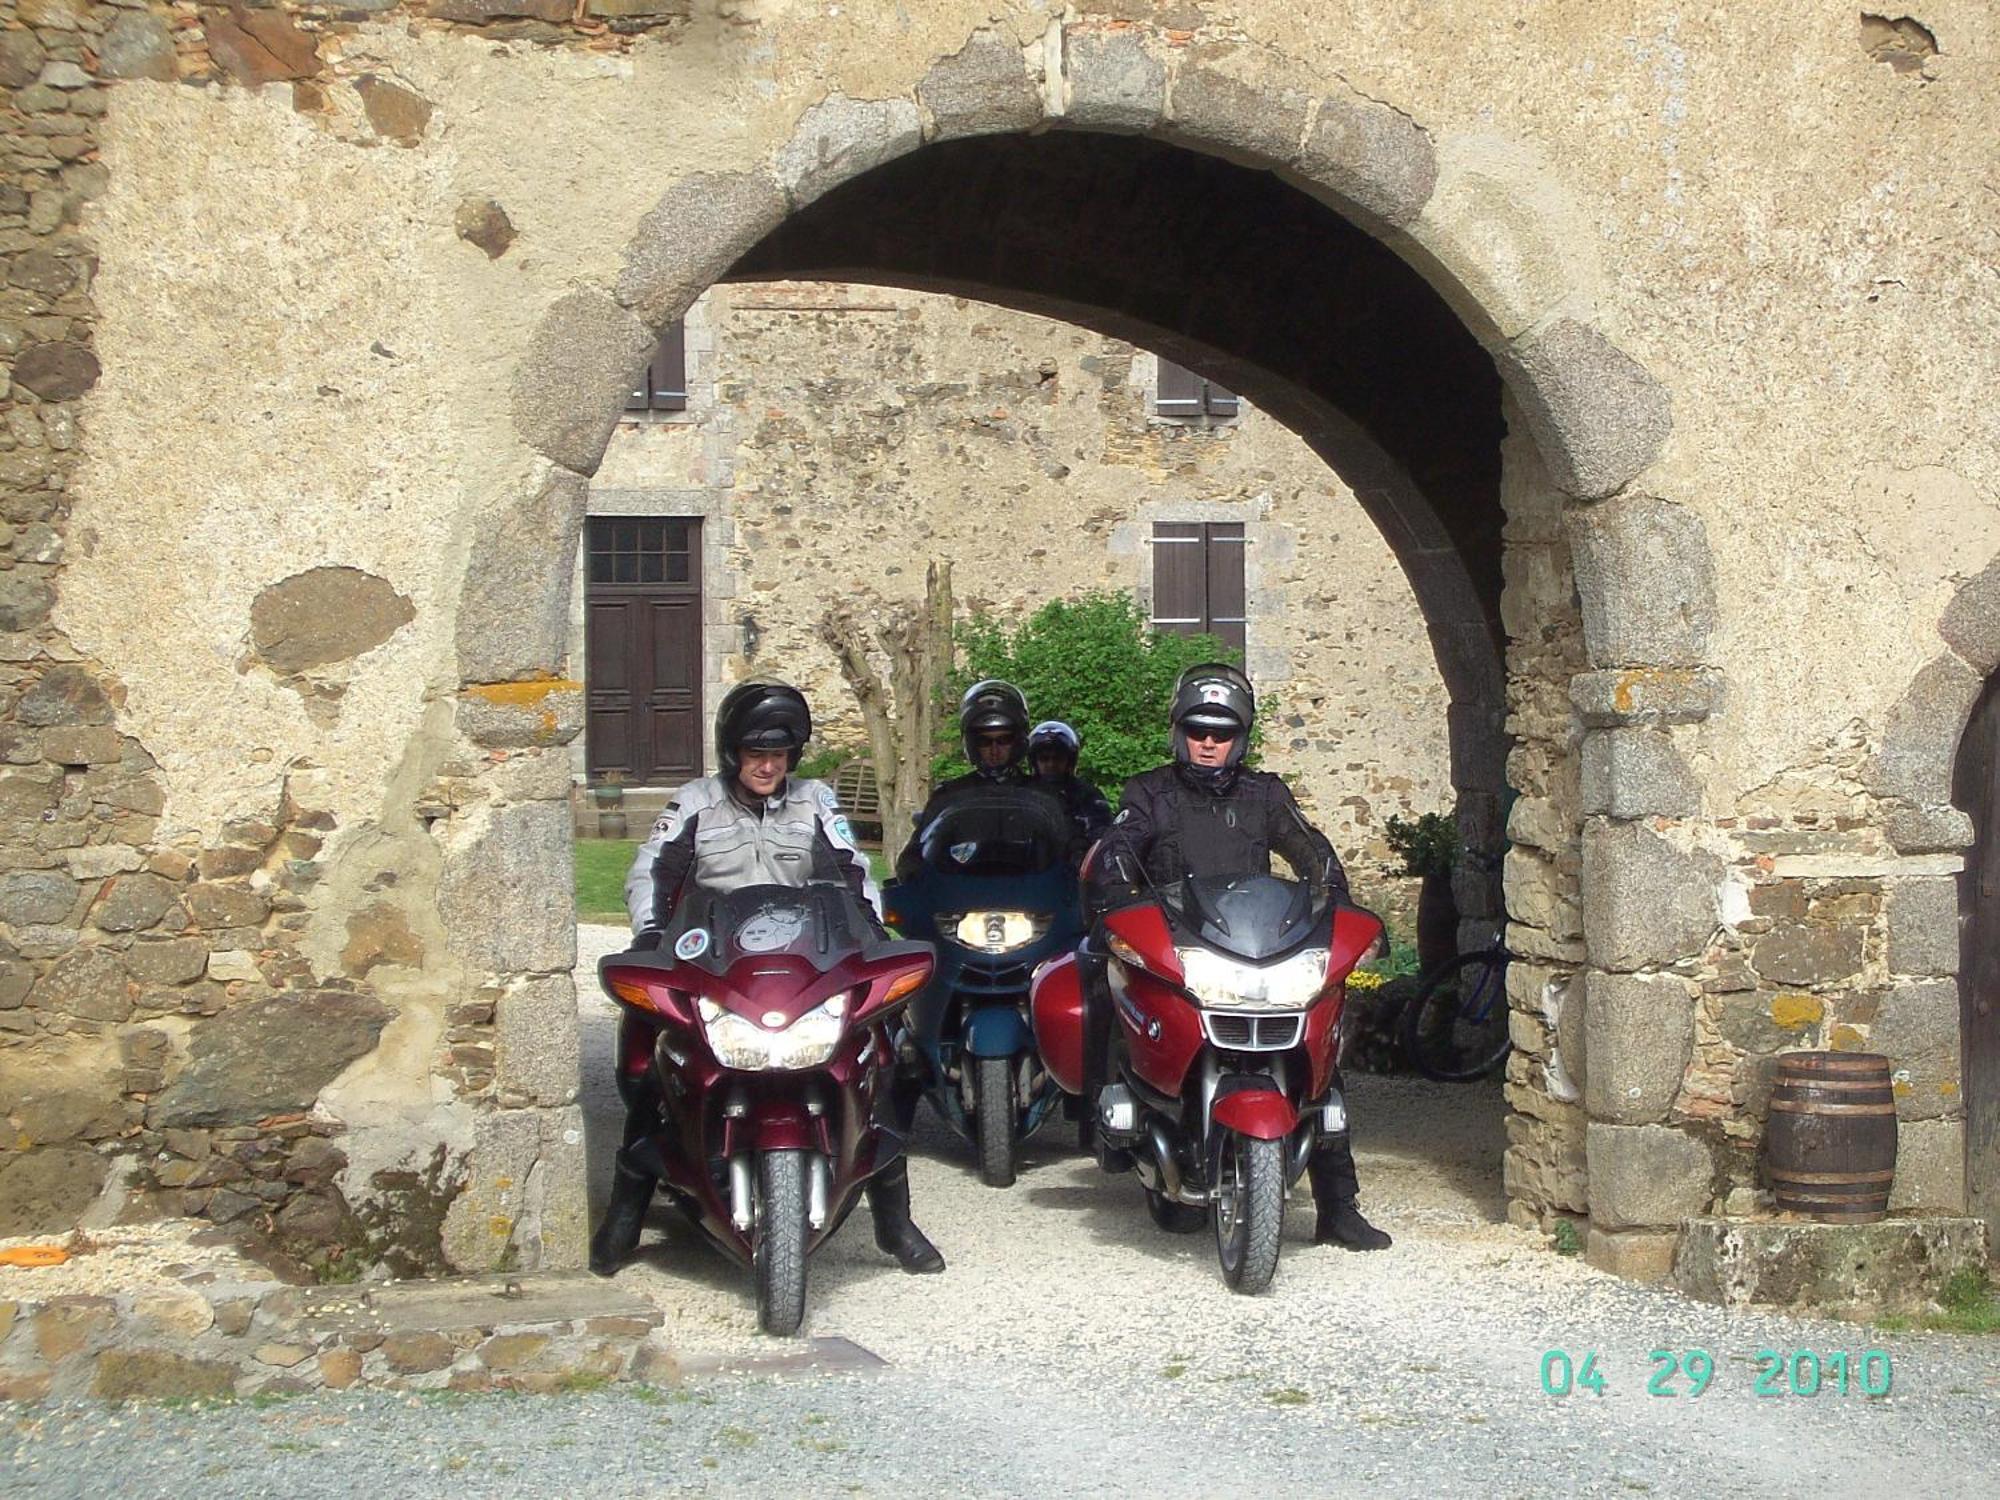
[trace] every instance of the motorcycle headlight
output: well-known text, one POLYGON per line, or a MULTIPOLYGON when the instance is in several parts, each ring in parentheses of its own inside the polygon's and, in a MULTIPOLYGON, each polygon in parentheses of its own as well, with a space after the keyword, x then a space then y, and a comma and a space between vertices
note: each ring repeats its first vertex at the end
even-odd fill
POLYGON ((1241 962, 1206 948, 1178 947, 1185 988, 1205 1006, 1220 1009, 1298 1010, 1311 1003, 1324 988, 1330 952, 1324 948, 1309 948, 1273 965, 1259 966, 1241 962))
POLYGON ((1026 947, 1047 935, 1052 923, 1052 917, 1016 910, 993 910, 941 914, 936 921, 940 931, 949 932, 957 943, 980 952, 1003 953, 1026 947))
POLYGON ((785 1026, 781 1013, 767 1013, 764 1025, 748 1020, 704 997, 698 1006, 709 1047, 724 1067, 746 1071, 769 1070, 796 1070, 820 1066, 829 1061, 843 1034, 848 995, 837 995, 785 1026))

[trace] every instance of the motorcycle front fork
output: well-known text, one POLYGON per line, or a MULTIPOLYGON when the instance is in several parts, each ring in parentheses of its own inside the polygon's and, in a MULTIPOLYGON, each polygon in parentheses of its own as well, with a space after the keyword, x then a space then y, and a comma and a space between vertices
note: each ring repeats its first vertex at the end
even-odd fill
MULTIPOLYGON (((1213 1199, 1212 1172, 1206 1169, 1211 1153, 1203 1148, 1196 1163, 1184 1163, 1176 1147, 1178 1135, 1163 1116, 1146 1111, 1127 1084, 1115 1081, 1098 1089, 1095 1111, 1096 1126, 1106 1145, 1132 1152, 1134 1167, 1147 1186, 1181 1202, 1202 1206, 1213 1199)), ((1302 1174, 1320 1138, 1345 1133, 1348 1119, 1342 1092, 1334 1087, 1321 1099, 1300 1113, 1300 1126, 1292 1140, 1287 1186, 1302 1174)), ((1212 1052, 1202 1056, 1198 1088, 1200 1121, 1204 1127, 1212 1115, 1216 1092, 1224 1075, 1219 1058, 1212 1052)), ((1287 1082, 1283 1057, 1269 1058, 1273 1079, 1282 1090, 1287 1082)))
MULTIPOLYGON (((732 1224, 739 1232, 749 1234, 756 1222, 755 1152, 740 1151, 729 1160, 730 1195, 732 1224)), ((816 1231, 824 1227, 827 1220, 830 1191, 831 1170, 829 1160, 823 1153, 813 1152, 809 1154, 807 1179, 809 1227, 816 1231)))

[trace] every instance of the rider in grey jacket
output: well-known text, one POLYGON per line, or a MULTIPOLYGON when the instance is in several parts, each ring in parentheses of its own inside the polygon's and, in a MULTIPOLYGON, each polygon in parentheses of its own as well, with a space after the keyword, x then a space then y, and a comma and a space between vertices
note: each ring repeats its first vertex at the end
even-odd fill
MULTIPOLYGON (((880 925, 881 897, 830 787, 792 776, 812 727, 807 703, 796 689, 782 683, 754 682, 738 685, 725 698, 717 714, 716 747, 721 773, 681 786, 636 853, 624 887, 637 948, 654 947, 689 881, 715 891, 762 883, 798 886, 824 879, 846 883, 880 925)), ((907 1161, 900 1153, 866 1187, 879 1245, 911 1272, 942 1271, 944 1259, 910 1219, 907 1161)), ((621 1011, 616 1081, 627 1108, 626 1146, 657 1129, 660 1101, 653 1059, 657 1028, 632 1010, 621 1011)), ((591 1245, 591 1269, 611 1276, 635 1250, 656 1182, 621 1151, 615 1166, 612 1201, 591 1245)))

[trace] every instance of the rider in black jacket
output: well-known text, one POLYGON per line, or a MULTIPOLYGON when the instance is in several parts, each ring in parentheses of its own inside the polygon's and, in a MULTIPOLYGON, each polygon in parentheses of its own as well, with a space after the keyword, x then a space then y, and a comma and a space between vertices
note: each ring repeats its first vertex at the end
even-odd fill
MULTIPOLYGON (((1339 902, 1349 901, 1348 882, 1329 841, 1307 821, 1280 777, 1241 766, 1254 716, 1254 693, 1246 677, 1234 667, 1212 664, 1187 669, 1177 683, 1171 713, 1174 761, 1128 780, 1118 814, 1091 857, 1087 878, 1092 909, 1099 912, 1142 898, 1152 886, 1169 887, 1186 876, 1268 873, 1272 853, 1282 856, 1300 879, 1339 902)), ((1357 1208, 1358 1182, 1348 1132, 1321 1136, 1307 1167, 1317 1207, 1316 1240, 1364 1250, 1386 1248, 1391 1237, 1368 1222, 1357 1208)), ((1094 939, 1079 954, 1086 995, 1086 1100, 1104 1083, 1111 1014, 1103 951, 1094 939)), ((1343 1087, 1336 1069, 1331 1087, 1343 1087)))
MULTIPOLYGON (((967 791, 1001 787, 1019 788, 1024 796, 1055 795, 1029 778, 1024 767, 1028 743, 1028 711, 1024 695, 1013 685, 995 678, 977 682, 963 695, 959 716, 964 753, 973 770, 935 786, 896 862, 898 880, 909 881, 922 864, 921 835, 949 801, 967 791)), ((1082 858, 1082 841, 1079 834, 1071 856, 1073 864, 1082 858)))
POLYGON ((1096 839, 1108 825, 1112 816, 1106 800, 1097 787, 1076 773, 1081 736, 1066 722, 1051 720, 1037 724, 1028 735, 1028 761, 1032 781, 1058 795, 1086 844, 1096 839))

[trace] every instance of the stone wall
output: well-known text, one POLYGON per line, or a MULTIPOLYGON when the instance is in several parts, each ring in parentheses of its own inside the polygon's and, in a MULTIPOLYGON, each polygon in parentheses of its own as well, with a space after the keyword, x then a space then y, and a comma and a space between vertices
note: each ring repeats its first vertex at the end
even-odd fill
MULTIPOLYGON (((723 285, 697 303, 689 321, 689 410, 621 422, 591 489, 589 513, 703 515, 708 656, 723 681, 761 670, 796 679, 815 703, 821 744, 861 749, 865 737, 836 664, 813 628, 832 599, 857 595, 890 603, 920 594, 926 559, 949 559, 963 609, 1017 620, 1043 602, 1097 587, 1151 596, 1151 525, 1158 520, 1233 520, 1245 523, 1249 661, 1266 708, 1267 765, 1284 773, 1348 861, 1365 899, 1392 907, 1407 936, 1414 896, 1382 834, 1385 820, 1452 806, 1445 694, 1419 608, 1385 541, 1337 475, 1295 435, 1247 402, 1236 419, 1161 418, 1152 411, 1156 358, 1119 339, 985 304, 888 288, 816 283, 723 285)), ((570 662, 582 662, 581 572, 572 601, 570 662)), ((1035 718, 1063 716, 1063 704, 1036 704, 1035 718)))
MULTIPOLYGON (((1886 57, 1852 11, 1565 1, 1526 15, 1474 2, 1418 7, 1126 0, 1100 5, 744 1, 623 15, 532 0, 248 8, 20 0, 3 8, 1 575, 0 1091, 9 1128, 0 1199, 26 1220, 66 1222, 116 1167, 142 1207, 190 1207, 259 1230, 289 1221, 431 1267, 557 1262, 582 1249, 562 811, 581 696, 562 676, 576 531, 618 402, 655 331, 772 234, 855 183, 1003 131, 1091 141, 1083 193, 1053 194, 1007 243, 929 266, 880 236, 823 234, 949 291, 981 289, 1216 368, 1329 454, 1403 562, 1451 663, 1504 613, 1510 683, 1453 720, 1453 749, 1491 767, 1513 731, 1509 929, 1534 960, 1517 980, 1511 1176, 1524 1218, 1588 1207, 1600 1261, 1652 1271, 1690 1213, 1753 1213, 1762 1080, 1775 1050, 1808 1042, 1881 1046, 1902 1070, 1906 1198, 1949 1212, 1962 1133, 1950 890, 1966 822, 1949 804, 1950 747, 1995 659, 1990 562, 2000 544, 1989 142, 2000 105, 1991 8, 1941 0, 1922 15, 1934 52, 1886 57), (1460 395, 1505 381, 1504 544, 1483 460, 1453 434, 1498 430, 1493 409, 1368 413, 1397 453, 1355 439, 1356 411, 1411 372, 1392 334, 1357 312, 1331 341, 1293 311, 1321 267, 1373 274, 1416 316, 1442 302, 1475 345, 1460 395), (1146 196, 1120 141, 1201 153, 1222 210, 1263 204, 1249 230, 1320 224, 1306 242, 1258 233, 1270 276, 1211 277, 1228 236, 1102 265, 1097 252, 1146 196), (267 1091, 242 1078, 248 1049, 286 1060, 267 1091), (1462 466, 1421 475, 1428 436, 1462 466)), ((1505 806, 1492 772, 1454 776, 1490 829, 1505 806)))

